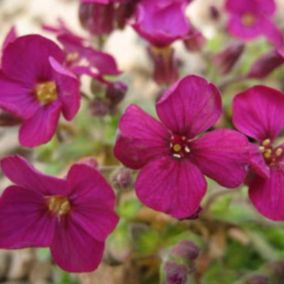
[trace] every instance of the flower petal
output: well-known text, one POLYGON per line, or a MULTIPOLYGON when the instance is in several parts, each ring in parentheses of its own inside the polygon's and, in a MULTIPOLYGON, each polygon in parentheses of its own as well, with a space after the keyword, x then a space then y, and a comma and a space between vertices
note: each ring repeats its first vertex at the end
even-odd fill
POLYGON ((168 90, 161 98, 157 104, 157 112, 162 122, 176 134, 181 134, 192 137, 211 127, 217 120, 221 114, 222 109, 220 93, 214 85, 209 83, 201 77, 193 75, 184 78, 179 81, 168 90))
POLYGON ((243 92, 238 94, 234 99, 233 104, 233 122, 237 129, 247 135, 260 141, 261 141, 267 138, 274 140, 284 127, 284 94, 277 90, 264 86, 256 86, 251 88, 250 88, 243 92))
POLYGON ((69 172, 67 178, 70 188, 72 188, 70 198, 72 205, 72 219, 84 229, 90 236, 99 241, 104 241, 113 230, 118 222, 118 218, 114 211, 115 201, 115 196, 110 186, 99 172, 95 169, 87 165, 77 164, 78 165, 73 165, 69 172))
POLYGON ((1 168, 5 176, 17 185, 28 189, 37 192, 39 192, 44 195, 65 195, 69 192, 67 186, 67 184, 65 180, 53 177, 43 174, 35 169, 34 167, 23 158, 19 156, 10 156, 1 160, 1 168))
POLYGON ((284 221, 284 190, 283 192, 284 184, 284 170, 281 168, 271 168, 270 174, 270 178, 265 178, 256 176, 249 185, 249 196, 251 201, 259 212, 264 216, 272 220, 279 221, 284 221))
POLYGON ((137 106, 131 104, 127 109, 121 118, 119 125, 120 135, 117 140, 114 149, 115 156, 125 165, 131 168, 138 169, 145 165, 148 161, 169 153, 169 134, 167 130, 163 125, 137 106))
POLYGON ((175 160, 169 157, 164 157, 154 161, 152 161, 142 168, 139 174, 135 184, 136 193, 138 197, 145 205, 158 211, 164 212, 176 218, 185 218, 193 215, 198 210, 201 201, 206 191, 207 184, 204 177, 198 168, 187 159, 179 160, 175 160))
POLYGON ((190 147, 193 161, 195 162, 204 174, 213 179, 223 186, 231 188, 236 187, 243 183, 244 180, 247 173, 249 161, 248 156, 248 142, 246 137, 236 131, 225 129, 218 129, 208 133, 191 143, 190 147))
POLYGON ((16 186, 10 186, 3 193, 0 200, 0 247, 3 248, 12 249, 28 247, 38 247, 49 246, 52 240, 54 232, 56 219, 51 216, 48 212, 43 195, 38 192, 32 191, 16 186))
POLYGON ((77 273, 82 272, 90 272, 96 269, 100 262, 102 258, 104 249, 104 242, 100 242, 95 240, 88 234, 77 224, 72 219, 67 217, 62 219, 60 223, 57 226, 54 239, 50 249, 55 262, 63 269, 69 272, 73 272, 77 273))
POLYGON ((64 54, 61 50, 55 43, 48 39, 38 35, 26 35, 18 38, 7 46, 3 52, 2 63, 3 72, 8 75, 12 78, 30 86, 40 81, 50 80, 52 77, 52 70, 50 66, 48 58, 51 56, 55 58, 58 62, 63 62, 64 58, 64 54))
POLYGON ((31 93, 31 88, 29 88, 23 84, 16 81, 10 79, 2 73, 0 73, 0 90, 1 88, 0 97, 0 107, 24 119, 30 118, 40 107, 39 103, 35 100, 31 93))
POLYGON ((41 107, 35 114, 34 116, 27 120, 23 123, 20 129, 19 136, 20 143, 24 146, 29 147, 35 147, 41 144, 47 143, 52 137, 55 133, 59 118, 61 109, 61 103, 57 102, 41 107))
POLYGON ((72 73, 64 67, 57 61, 52 57, 50 57, 49 60, 52 67, 54 71, 54 75, 57 85, 59 92, 59 98, 62 103, 62 110, 64 117, 68 120, 73 119, 76 114, 79 110, 80 106, 80 83, 77 77, 72 73))

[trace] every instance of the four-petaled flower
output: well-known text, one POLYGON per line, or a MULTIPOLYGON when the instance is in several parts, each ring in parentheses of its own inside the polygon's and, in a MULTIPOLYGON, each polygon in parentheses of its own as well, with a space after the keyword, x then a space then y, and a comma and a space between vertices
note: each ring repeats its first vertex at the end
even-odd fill
POLYGON ((227 0, 225 7, 229 15, 228 29, 231 34, 237 37, 241 38, 245 40, 250 40, 260 36, 265 36, 273 44, 278 48, 282 48, 284 43, 283 38, 281 31, 274 23, 271 19, 274 14, 276 10, 276 5, 274 0, 249 0, 251 1, 243 0, 227 0))
POLYGON ((76 164, 72 166, 67 175, 66 179, 61 179, 41 174, 22 158, 18 156, 12 156, 2 160, 1 165, 3 172, 14 184, 6 188, 0 199, 0 248, 13 249, 29 247, 49 247, 55 262, 66 271, 75 272, 88 272, 94 270, 101 261, 107 236, 112 232, 118 222, 118 218, 114 211, 115 197, 112 189, 96 169, 85 164, 76 164))
POLYGON ((246 137, 236 131, 225 129, 219 129, 200 135, 211 127, 218 120, 222 110, 220 93, 214 85, 209 83, 203 78, 196 76, 187 76, 172 86, 159 100, 156 107, 160 122, 150 116, 137 106, 133 105, 129 106, 121 118, 119 125, 120 132, 114 148, 115 156, 125 165, 134 169, 141 169, 135 184, 137 196, 144 204, 156 210, 164 212, 178 218, 185 218, 194 214, 198 209, 207 186, 204 174, 226 187, 238 187, 243 181, 247 172, 247 147, 248 143, 246 137))
POLYGON ((48 142, 55 133, 60 115, 62 112, 65 119, 70 120, 75 116, 79 109, 80 103, 79 81, 76 76, 62 65, 64 61, 64 53, 57 45, 50 40, 38 35, 28 35, 20 37, 9 43, 3 51, 2 58, 0 76, 0 106, 6 110, 18 116, 23 121, 19 133, 19 139, 21 144, 28 147, 33 147, 48 142))
POLYGON ((251 170, 256 173, 248 179, 249 191, 249 198, 260 213, 270 219, 275 220, 284 220, 284 190, 284 145, 282 144, 275 146, 276 139, 284 128, 284 93, 265 86, 255 86, 239 94, 234 98, 233 107, 233 120, 234 124, 238 130, 257 141, 258 145, 252 143, 250 147, 251 170))

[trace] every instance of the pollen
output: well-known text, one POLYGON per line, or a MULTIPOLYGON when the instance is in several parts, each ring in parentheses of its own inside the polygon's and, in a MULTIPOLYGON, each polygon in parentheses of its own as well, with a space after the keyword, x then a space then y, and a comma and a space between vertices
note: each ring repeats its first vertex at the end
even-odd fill
POLYGON ((77 52, 71 52, 67 54, 66 59, 67 62, 72 62, 77 61, 80 57, 79 53, 77 52))
POLYGON ((256 17, 252 14, 250 13, 246 13, 241 17, 241 21, 244 26, 249 27, 253 26, 254 25, 256 21, 256 17))
POLYGON ((56 85, 54 81, 48 81, 46 82, 37 84, 35 90, 36 97, 39 102, 44 105, 51 103, 57 99, 58 97, 56 85))
POLYGON ((271 140, 269 139, 265 139, 262 143, 263 146, 269 146, 271 144, 271 140))
POLYGON ((180 152, 182 148, 183 147, 179 144, 175 144, 173 147, 174 152, 180 152))
POLYGON ((66 215, 71 210, 71 206, 70 202, 66 197, 60 196, 53 196, 48 198, 48 207, 49 211, 59 216, 66 215))

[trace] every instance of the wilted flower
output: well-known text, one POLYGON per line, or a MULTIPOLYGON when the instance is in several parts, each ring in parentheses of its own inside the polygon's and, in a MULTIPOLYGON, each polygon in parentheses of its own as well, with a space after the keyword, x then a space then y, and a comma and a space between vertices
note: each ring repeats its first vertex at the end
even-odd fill
POLYGON ((221 52, 214 56, 213 61, 216 66, 219 71, 220 69, 220 73, 224 74, 229 73, 238 61, 242 54, 245 48, 245 44, 240 42, 238 42, 230 45, 223 50, 221 52))
POLYGON ((6 188, 0 199, 0 248, 13 249, 32 247, 49 247, 54 260, 62 269, 72 272, 88 272, 94 270, 101 261, 104 249, 105 240, 117 224, 118 218, 114 211, 115 196, 111 188, 100 174, 92 167, 81 164, 76 164, 72 166, 67 175, 66 179, 61 179, 41 174, 22 158, 15 156, 2 159, 1 165, 3 172, 14 184, 6 188))
POLYGON ((14 114, 23 120, 20 130, 19 137, 20 143, 25 146, 32 147, 48 142, 54 134, 61 112, 67 120, 73 119, 79 109, 80 104, 79 83, 78 78, 62 65, 64 61, 64 53, 57 45, 50 40, 38 35, 28 35, 17 38, 4 49, 2 57, 0 79, 0 106, 6 110, 14 114))
POLYGON ((274 220, 284 220, 284 194, 283 190, 284 186, 284 173, 283 160, 284 162, 283 143, 278 146, 273 145, 277 137, 284 128, 284 93, 265 86, 255 86, 239 94, 234 98, 233 107, 233 122, 238 130, 257 141, 259 145, 250 144, 251 151, 251 169, 257 174, 248 181, 249 189, 249 198, 259 212, 268 218, 274 220))
POLYGON ((184 37, 189 31, 189 23, 186 17, 185 13, 185 9, 188 3, 188 0, 158 0, 154 1, 150 0, 141 0, 137 6, 136 19, 135 23, 133 26, 140 36, 141 36, 155 46, 160 47, 168 46, 176 40, 184 37))
POLYGON ((276 11, 276 5, 274 0, 249 0, 251 1, 243 0, 226 0, 226 9, 229 14, 229 18, 228 29, 231 34, 237 37, 241 38, 245 40, 250 40, 260 36, 265 36, 273 44, 280 49, 283 45, 283 37, 281 32, 279 28, 275 25, 271 19, 276 11))
POLYGON ((200 136, 205 131, 211 127, 218 120, 222 110, 220 93, 213 84, 208 83, 205 79, 197 76, 187 76, 175 84, 161 97, 156 106, 157 112, 161 122, 153 118, 137 106, 133 105, 129 106, 121 118, 119 126, 120 133, 116 142, 114 152, 117 158, 125 165, 133 169, 141 169, 135 184, 136 194, 144 204, 156 210, 165 212, 177 218, 185 218, 196 213, 199 208, 202 199, 206 191, 207 184, 204 175, 208 176, 227 187, 236 187, 242 183, 246 174, 247 154, 247 139, 236 131, 224 129, 215 130, 200 136))
POLYGON ((265 54, 258 58, 252 65, 247 75, 248 78, 255 78, 260 79, 264 78, 270 74, 272 72, 279 67, 284 63, 284 59, 282 55, 275 49, 272 49, 265 54))

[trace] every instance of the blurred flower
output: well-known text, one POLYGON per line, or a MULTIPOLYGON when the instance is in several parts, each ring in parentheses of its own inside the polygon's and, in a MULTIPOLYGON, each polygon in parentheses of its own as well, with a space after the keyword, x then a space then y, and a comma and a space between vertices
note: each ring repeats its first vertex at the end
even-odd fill
POLYGON ((160 85, 168 85, 175 82, 178 79, 179 75, 178 65, 178 61, 174 56, 174 52, 175 52, 173 48, 169 46, 168 47, 160 48, 152 46, 150 46, 148 50, 154 65, 154 72, 153 77, 156 83, 160 85))
POLYGON ((72 120, 79 109, 80 104, 79 83, 77 77, 62 65, 64 62, 64 53, 55 43, 39 35, 28 35, 17 38, 4 49, 2 57, 0 79, 0 105, 3 109, 12 113, 23 120, 19 134, 19 139, 21 144, 28 147, 33 147, 48 142, 55 133, 61 112, 67 120, 72 120))
POLYGON ((110 83, 107 87, 105 96, 110 102, 110 106, 113 107, 114 107, 121 102, 124 98, 127 91, 127 86, 125 83, 118 81, 116 82, 110 83))
POLYGON ((270 283, 268 277, 267 277, 263 275, 255 275, 251 277, 247 280, 246 284, 268 284, 270 283))
POLYGON ((100 174, 92 167, 80 164, 73 165, 67 175, 66 179, 61 179, 41 174, 22 158, 18 156, 12 156, 2 160, 1 165, 3 172, 14 184, 6 189, 0 199, 0 248, 13 249, 32 247, 49 247, 55 262, 63 269, 70 272, 88 272, 94 270, 99 264, 102 258, 105 240, 115 227, 119 219, 114 211, 115 196, 111 188, 100 174))
POLYGON ((207 41, 206 39, 200 31, 195 28, 192 28, 188 34, 183 40, 184 45, 188 51, 194 52, 198 52, 201 51, 201 50, 206 43, 207 41))
POLYGON ((164 267, 166 275, 166 277, 165 284, 185 284, 187 283, 188 273, 187 267, 184 265, 180 265, 174 262, 171 262, 169 261, 165 263, 164 267))
POLYGON ((96 98, 89 103, 89 108, 92 115, 95 116, 101 117, 107 115, 110 111, 110 109, 108 101, 102 98, 98 98, 100 97, 96 98))
POLYGON ((250 144, 250 152, 251 168, 255 175, 248 183, 249 187, 249 198, 259 212, 266 217, 275 221, 284 219, 284 194, 283 190, 284 186, 284 173, 283 160, 284 162, 283 144, 275 147, 273 143, 284 127, 284 94, 277 90, 264 86, 256 86, 240 93, 234 98, 233 105, 233 123, 238 130, 257 141, 258 145, 254 144, 250 144))
POLYGON ((137 196, 144 204, 156 210, 167 213, 177 218, 185 218, 195 214, 206 191, 207 184, 204 175, 208 176, 226 187, 236 187, 242 183, 246 174, 247 152, 247 139, 236 131, 224 129, 215 130, 205 134, 200 138, 200 134, 212 127, 221 114, 222 110, 220 93, 213 84, 208 83, 205 79, 197 76, 187 76, 173 85, 160 99, 155 107, 162 123, 153 118, 137 106, 133 105, 129 106, 121 118, 119 125, 120 132, 115 145, 114 152, 116 157, 125 165, 133 169, 141 169, 135 184, 137 196))
POLYGON ((173 247, 172 251, 172 255, 177 256, 181 258, 185 261, 187 262, 191 262, 195 260, 198 256, 200 251, 198 247, 192 242, 187 240, 183 240, 173 247))
POLYGON ((230 45, 213 57, 213 61, 217 68, 220 72, 221 74, 225 74, 229 73, 238 61, 242 54, 245 48, 245 44, 240 42, 238 42, 230 45))
POLYGON ((248 78, 255 78, 260 79, 264 78, 284 63, 284 59, 282 55, 275 49, 272 49, 265 54, 258 58, 252 65, 247 75, 248 78))
POLYGON ((112 178, 112 179, 114 186, 119 188, 120 189, 124 189, 131 188, 133 185, 132 171, 126 168, 119 168, 114 174, 112 178))
POLYGON ((169 45, 178 39, 185 37, 189 31, 189 23, 185 14, 185 10, 188 3, 188 0, 158 0, 154 1, 150 0, 141 0, 137 7, 136 16, 136 20, 133 26, 140 36, 141 36, 148 41, 153 45, 157 47, 164 47, 169 45))
POLYGON ((282 34, 280 29, 275 25, 271 19, 274 14, 276 10, 276 5, 274 0, 249 0, 251 1, 243 0, 226 0, 226 9, 229 14, 228 30, 232 35, 245 40, 250 40, 260 36, 265 36, 273 44, 278 48, 282 47, 284 42, 282 34))

